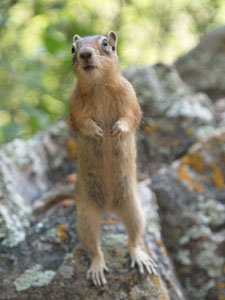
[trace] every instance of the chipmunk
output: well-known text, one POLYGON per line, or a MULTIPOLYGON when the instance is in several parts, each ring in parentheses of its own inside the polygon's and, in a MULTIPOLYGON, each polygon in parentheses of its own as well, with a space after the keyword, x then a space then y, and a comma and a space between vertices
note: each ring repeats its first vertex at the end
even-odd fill
POLYGON ((92 259, 91 265, 87 273, 87 279, 91 278, 97 287, 107 283, 104 272, 108 271, 100 244, 100 225, 104 214, 109 211, 117 214, 125 226, 129 239, 129 250, 131 258, 131 267, 138 266, 140 273, 144 274, 144 268, 150 273, 156 273, 156 264, 142 249, 139 243, 145 227, 145 219, 138 196, 136 173, 136 154, 135 133, 141 119, 142 114, 132 85, 120 74, 116 50, 117 36, 115 32, 111 31, 105 36, 90 36, 82 38, 78 35, 74 35, 72 49, 72 61, 73 71, 77 78, 77 83, 73 89, 70 101, 70 120, 72 128, 76 131, 78 144, 78 177, 75 196, 77 215, 77 227, 78 233, 84 245, 90 252, 92 259))

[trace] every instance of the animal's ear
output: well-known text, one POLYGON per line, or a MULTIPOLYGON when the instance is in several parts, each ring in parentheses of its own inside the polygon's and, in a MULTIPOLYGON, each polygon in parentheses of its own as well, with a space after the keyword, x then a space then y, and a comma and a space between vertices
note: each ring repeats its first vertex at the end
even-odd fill
POLYGON ((80 36, 76 34, 75 36, 74 34, 73 41, 74 42, 79 39, 81 39, 81 37, 80 36))
POLYGON ((117 43, 117 34, 113 31, 109 31, 106 36, 107 36, 108 40, 108 41, 112 47, 113 51, 117 50, 116 49, 117 43))

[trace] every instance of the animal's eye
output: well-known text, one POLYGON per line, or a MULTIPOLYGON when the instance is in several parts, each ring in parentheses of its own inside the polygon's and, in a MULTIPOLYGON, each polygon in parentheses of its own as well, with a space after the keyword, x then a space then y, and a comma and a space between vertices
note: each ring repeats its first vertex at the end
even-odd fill
POLYGON ((75 48, 73 44, 72 47, 71 52, 74 53, 75 53, 75 48))
POLYGON ((107 45, 108 47, 108 43, 107 39, 103 39, 102 44, 102 46, 106 47, 107 45))

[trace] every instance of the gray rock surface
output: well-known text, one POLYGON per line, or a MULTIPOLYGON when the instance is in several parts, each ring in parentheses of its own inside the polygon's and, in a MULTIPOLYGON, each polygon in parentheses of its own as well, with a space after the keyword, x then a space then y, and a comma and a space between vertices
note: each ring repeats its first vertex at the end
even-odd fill
POLYGON ((184 154, 188 147, 194 143, 200 137, 214 130, 215 124, 215 113, 211 100, 204 94, 200 93, 194 94, 191 90, 180 78, 175 67, 171 65, 158 64, 152 67, 134 67, 126 71, 124 75, 133 85, 136 91, 143 113, 143 119, 141 129, 139 132, 140 158, 143 161, 150 161, 157 164, 161 163, 170 162, 184 154))
POLYGON ((225 294, 225 284, 224 267, 225 259, 224 255, 225 251, 225 155, 225 128, 220 128, 210 135, 202 139, 196 144, 192 146, 186 155, 179 160, 175 161, 169 166, 161 169, 153 177, 152 187, 156 195, 160 210, 163 237, 176 265, 179 277, 183 285, 188 298, 194 300, 206 299, 208 300, 223 299, 225 294))
POLYGON ((207 93, 212 99, 216 99, 225 96, 225 50, 225 26, 217 28, 203 37, 200 41, 198 45, 188 53, 177 60, 175 64, 182 79, 195 91, 199 91, 207 93))
POLYGON ((25 231, 30 225, 30 221, 27 216, 31 215, 32 209, 31 205, 33 200, 38 198, 47 190, 52 186, 54 180, 56 181, 64 175, 74 168, 74 162, 70 159, 65 146, 69 137, 69 130, 63 121, 52 127, 44 134, 38 134, 32 139, 26 142, 18 139, 16 139, 10 143, 3 145, 0 149, 0 237, 2 240, 2 244, 11 247, 15 246, 24 240, 26 235, 25 231))
POLYGON ((219 127, 225 127, 225 98, 221 98, 216 101, 215 106, 216 117, 218 124, 219 127))
POLYGON ((126 247, 127 238, 122 225, 114 216, 103 221, 103 232, 102 239, 103 249, 110 272, 107 276, 108 285, 101 288, 94 287, 92 283, 86 280, 86 272, 90 262, 90 258, 82 246, 76 232, 76 217, 73 196, 71 192, 71 175, 67 175, 75 171, 74 160, 76 148, 65 123, 61 121, 45 132, 37 135, 27 142, 16 140, 0 148, 1 161, 0 170, 0 222, 1 226, 0 247, 0 300, 66 299, 80 300, 87 299, 111 300, 116 299, 146 299, 156 300, 163 299, 180 300, 185 299, 183 295, 161 237, 157 203, 149 187, 149 181, 143 181, 139 183, 140 197, 147 216, 147 228, 143 243, 144 246, 158 264, 157 276, 153 275, 139 275, 137 271, 129 268, 130 261, 126 247), (56 197, 55 190, 62 191, 65 198, 60 202, 49 202, 52 196, 56 197), (69 192, 65 193, 67 187, 69 192))

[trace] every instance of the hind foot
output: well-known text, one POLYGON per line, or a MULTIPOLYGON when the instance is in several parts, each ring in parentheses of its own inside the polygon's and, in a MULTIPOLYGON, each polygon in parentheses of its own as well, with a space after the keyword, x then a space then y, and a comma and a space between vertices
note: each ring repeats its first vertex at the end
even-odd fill
POLYGON ((157 266, 153 259, 138 246, 139 247, 131 248, 130 252, 131 260, 131 268, 134 268, 135 264, 137 264, 139 271, 142 274, 144 274, 144 268, 146 268, 147 272, 150 274, 155 274, 156 276, 156 270, 157 266))
POLYGON ((105 262, 104 258, 101 256, 96 256, 94 257, 93 257, 91 265, 88 271, 87 272, 87 279, 91 279, 96 287, 99 287, 107 284, 107 281, 104 274, 104 271, 109 271, 109 270, 106 265, 105 262))

